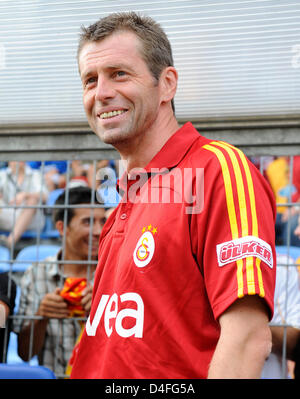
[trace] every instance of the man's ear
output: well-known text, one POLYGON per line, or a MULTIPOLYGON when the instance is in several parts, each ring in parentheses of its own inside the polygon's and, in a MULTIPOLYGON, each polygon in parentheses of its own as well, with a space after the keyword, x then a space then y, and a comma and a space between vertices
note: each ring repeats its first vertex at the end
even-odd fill
POLYGON ((162 103, 172 102, 171 101, 174 97, 176 93, 177 88, 178 76, 177 71, 174 67, 170 66, 171 67, 166 67, 162 72, 160 78, 161 91, 161 95, 162 103))
POLYGON ((64 222, 60 220, 58 220, 55 225, 61 237, 62 235, 63 237, 64 231, 64 222))

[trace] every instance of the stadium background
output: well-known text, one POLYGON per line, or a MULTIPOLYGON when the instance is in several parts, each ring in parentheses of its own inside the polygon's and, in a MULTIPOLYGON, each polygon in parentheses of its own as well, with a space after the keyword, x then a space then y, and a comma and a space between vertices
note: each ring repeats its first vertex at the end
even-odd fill
MULTIPOLYGON (((300 2, 296 0, 236 0, 226 1, 209 0, 127 1, 123 0, 91 1, 4 0, 0 2, 0 162, 17 161, 81 160, 93 163, 102 159, 118 159, 118 155, 114 149, 100 142, 88 127, 82 106, 81 87, 76 60, 77 41, 81 25, 87 25, 112 12, 133 10, 153 16, 165 29, 172 43, 175 65, 179 72, 179 84, 175 102, 177 118, 181 124, 190 119, 202 134, 208 137, 225 140, 237 146, 258 162, 262 170, 269 157, 288 156, 291 169, 293 164, 293 156, 300 154, 300 2)), ((21 245, 51 243, 54 239, 38 234, 24 237, 21 245)), ((19 248, 14 248, 8 261, 10 276, 15 276, 13 267, 19 248)), ((11 362, 17 358, 12 354, 11 362)), ((51 208, 44 207, 45 212, 51 208)))

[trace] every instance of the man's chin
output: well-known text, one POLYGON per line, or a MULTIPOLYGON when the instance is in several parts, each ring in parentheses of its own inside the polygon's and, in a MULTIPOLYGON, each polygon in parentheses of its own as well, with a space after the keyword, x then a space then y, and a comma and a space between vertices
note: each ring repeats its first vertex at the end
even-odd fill
POLYGON ((89 260, 89 256, 90 256, 90 260, 95 261, 97 261, 98 255, 98 250, 96 251, 94 253, 94 251, 89 255, 90 254, 86 254, 84 257, 85 260, 89 260))
POLYGON ((101 126, 102 127, 96 126, 93 130, 98 137, 103 143, 108 144, 114 146, 118 146, 116 145, 121 144, 126 141, 129 135, 125 130, 121 130, 120 128, 112 126, 105 129, 101 126))

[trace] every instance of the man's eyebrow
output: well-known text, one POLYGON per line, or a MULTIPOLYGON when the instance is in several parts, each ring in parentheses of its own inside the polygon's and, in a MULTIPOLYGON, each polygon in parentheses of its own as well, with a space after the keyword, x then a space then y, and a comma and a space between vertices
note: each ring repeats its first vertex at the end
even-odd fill
POLYGON ((113 63, 115 64, 107 65, 107 67, 105 68, 113 70, 118 69, 124 69, 131 70, 130 66, 124 63, 113 63))
POLYGON ((81 74, 81 79, 84 80, 88 77, 92 75, 93 73, 93 71, 92 70, 88 70, 84 72, 81 74))
MULTIPOLYGON (((124 63, 113 63, 115 64, 110 64, 104 67, 104 69, 108 71, 121 70, 125 70, 130 72, 134 72, 133 68, 132 68, 128 65, 124 63)), ((87 69, 89 70, 83 72, 81 75, 81 79, 84 80, 88 77, 95 74, 95 71, 91 69, 87 69)))

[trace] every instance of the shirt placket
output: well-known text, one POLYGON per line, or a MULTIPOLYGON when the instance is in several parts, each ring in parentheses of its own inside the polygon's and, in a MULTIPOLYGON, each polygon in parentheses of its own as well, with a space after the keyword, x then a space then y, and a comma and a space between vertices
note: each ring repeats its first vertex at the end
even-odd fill
POLYGON ((131 186, 137 182, 137 180, 133 179, 131 180, 127 180, 126 182, 126 186, 124 186, 124 181, 123 184, 122 190, 124 194, 122 198, 121 202, 119 206, 119 211, 117 217, 117 225, 116 232, 119 233, 124 233, 125 229, 127 225, 134 205, 137 201, 138 196, 140 193, 140 189, 139 185, 136 192, 132 192, 132 190, 130 190, 131 186))

